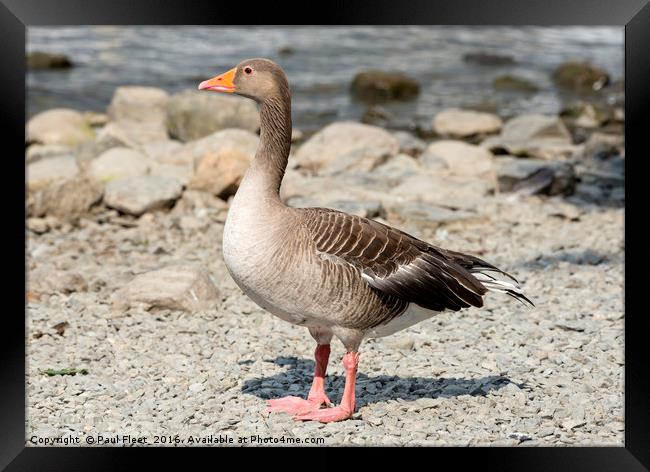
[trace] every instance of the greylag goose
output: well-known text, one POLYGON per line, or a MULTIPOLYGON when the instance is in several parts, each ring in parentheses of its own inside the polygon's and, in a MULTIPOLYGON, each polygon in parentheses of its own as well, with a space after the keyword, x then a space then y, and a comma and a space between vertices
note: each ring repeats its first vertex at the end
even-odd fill
POLYGON ((260 107, 261 126, 259 147, 230 205, 223 236, 223 257, 229 272, 238 286, 259 306, 286 321, 307 328, 316 342, 314 378, 307 399, 292 396, 268 401, 270 411, 291 413, 298 420, 337 421, 349 418, 355 410, 355 381, 359 360, 359 348, 363 338, 386 336, 428 318, 441 311, 483 306, 483 298, 489 290, 501 292, 532 305, 512 276, 477 257, 437 247, 391 227, 372 220, 325 208, 292 208, 282 203, 279 192, 289 157, 292 129, 290 92, 286 75, 278 65, 268 59, 249 59, 220 75, 201 83, 198 89, 237 94, 256 100, 260 107), (344 391, 340 405, 333 408, 323 388, 333 335, 339 339, 347 351, 342 360, 346 373, 344 391))

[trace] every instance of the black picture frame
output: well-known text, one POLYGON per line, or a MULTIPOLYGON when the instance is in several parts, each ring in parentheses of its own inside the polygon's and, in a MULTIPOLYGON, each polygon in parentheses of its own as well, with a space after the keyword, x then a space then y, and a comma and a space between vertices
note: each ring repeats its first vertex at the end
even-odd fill
MULTIPOLYGON (((518 25, 615 25, 625 29, 625 113, 626 161, 647 155, 647 149, 641 151, 650 121, 645 117, 650 103, 650 0, 468 0, 346 1, 341 0, 308 6, 285 8, 275 2, 256 3, 254 8, 246 2, 147 0, 110 1, 86 0, 0 0, 2 77, 0 93, 0 123, 6 135, 4 164, 9 178, 2 187, 7 194, 6 213, 12 215, 3 228, 4 240, 25 246, 25 207, 18 197, 19 176, 24 176, 24 163, 16 156, 25 151, 19 136, 25 132, 25 43, 27 26, 91 24, 121 25, 212 24, 288 24, 287 10, 292 10, 291 24, 321 24, 518 25)), ((644 320, 649 316, 642 310, 630 309, 645 278, 636 276, 625 264, 625 447, 503 448, 442 448, 436 455, 436 463, 443 456, 466 462, 477 457, 488 467, 503 470, 577 470, 602 471, 648 470, 650 466, 650 393, 647 364, 650 352, 644 320)), ((25 318, 20 316, 21 309, 5 309, 3 315, 2 368, 0 372, 1 411, 0 446, 0 468, 8 470, 113 470, 126 467, 135 455, 125 448, 25 447, 25 318)), ((634 180, 642 178, 642 173, 630 174, 626 169, 625 249, 627 262, 632 263, 639 254, 643 231, 632 231, 636 221, 629 216, 642 197, 633 197, 634 180)), ((5 245, 5 295, 12 301, 20 299, 25 282, 9 271, 7 256, 21 257, 19 250, 13 251, 5 245)), ((16 265, 25 267, 24 253, 16 265)))

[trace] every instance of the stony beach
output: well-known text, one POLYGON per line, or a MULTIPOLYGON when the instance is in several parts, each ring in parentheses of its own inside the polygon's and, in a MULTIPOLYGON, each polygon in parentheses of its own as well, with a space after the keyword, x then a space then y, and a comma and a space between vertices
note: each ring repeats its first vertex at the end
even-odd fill
MULTIPOLYGON (((338 121, 310 134, 296 130, 281 197, 291 206, 326 206, 377 219, 439 246, 479 256, 513 274, 537 306, 531 310, 501 294, 489 294, 485 308, 443 313, 395 335, 363 342, 357 391, 358 408, 352 420, 329 424, 295 422, 287 415, 265 413, 265 400, 289 394, 306 396, 312 379, 314 342, 304 328, 292 326, 263 311, 243 294, 228 275, 221 253, 222 234, 230 200, 257 147, 259 120, 255 104, 243 98, 188 91, 172 94, 154 87, 118 87, 105 113, 56 108, 34 115, 26 125, 27 213, 27 435, 52 438, 129 435, 155 443, 155 437, 173 437, 164 445, 191 445, 189 438, 275 438, 266 444, 288 445, 322 438, 324 445, 471 445, 524 446, 623 445, 623 377, 624 151, 622 83, 612 83, 602 69, 584 62, 561 65, 553 76, 557 86, 580 94, 557 115, 527 114, 508 116, 474 110, 447 109, 431 117, 427 129, 395 130, 381 113, 383 100, 409 100, 418 94, 417 83, 405 75, 371 71, 356 79, 349 92, 370 103, 362 122, 338 121)), ((339 402, 343 387, 342 346, 334 340, 326 388, 333 402, 339 402)))

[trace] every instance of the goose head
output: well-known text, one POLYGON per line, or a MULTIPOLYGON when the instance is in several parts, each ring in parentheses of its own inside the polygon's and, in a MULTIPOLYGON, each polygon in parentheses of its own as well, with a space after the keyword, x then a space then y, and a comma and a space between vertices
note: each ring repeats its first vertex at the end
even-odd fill
POLYGON ((199 90, 207 90, 225 93, 233 93, 253 99, 260 103, 264 103, 273 99, 289 95, 288 81, 282 69, 275 63, 267 59, 256 58, 243 61, 233 68, 222 74, 202 82, 198 86, 199 90))

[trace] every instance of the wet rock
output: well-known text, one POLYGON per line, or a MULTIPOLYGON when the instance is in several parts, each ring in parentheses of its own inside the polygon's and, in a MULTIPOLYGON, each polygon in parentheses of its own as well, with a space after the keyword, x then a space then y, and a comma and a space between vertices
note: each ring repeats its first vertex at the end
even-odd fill
POLYGON ((576 153, 579 148, 572 145, 571 135, 562 121, 558 117, 536 114, 519 115, 504 124, 501 135, 487 138, 480 144, 494 152, 505 152, 513 155, 546 158, 550 159, 560 156, 567 156, 576 153))
POLYGON ((47 187, 55 182, 71 179, 77 176, 80 171, 76 159, 70 155, 65 155, 36 162, 28 165, 26 171, 27 185, 30 192, 37 191, 47 187))
POLYGON ((417 96, 419 92, 419 85, 417 81, 400 72, 390 72, 375 70, 370 70, 357 73, 353 79, 351 86, 351 93, 357 98, 367 101, 400 100, 406 100, 411 99, 417 96))
POLYGON ((86 291, 88 287, 87 283, 81 274, 72 270, 59 270, 49 265, 45 265, 36 268, 28 273, 27 283, 29 290, 38 293, 67 293, 86 291))
POLYGON ((169 101, 169 96, 167 92, 161 89, 153 87, 131 86, 116 87, 110 104, 108 108, 108 115, 112 121, 123 121, 139 123, 146 122, 164 124, 166 115, 166 108, 169 101))
POLYGON ((484 52, 478 52, 474 53, 468 53, 463 55, 463 61, 472 64, 480 65, 485 66, 500 66, 511 65, 515 64, 515 60, 511 56, 495 54, 484 52))
POLYGON ((108 183, 105 190, 104 202, 107 206, 132 215, 138 216, 148 211, 168 207, 180 197, 182 192, 182 185, 176 178, 151 175, 146 175, 114 180, 108 183))
POLYGON ((351 122, 338 122, 327 126, 313 136, 299 148, 295 155, 296 159, 300 166, 314 171, 318 171, 333 164, 339 158, 346 156, 361 159, 373 160, 385 155, 395 155, 399 150, 399 141, 388 132, 378 127, 351 122))
POLYGON ((34 51, 27 54, 27 68, 36 70, 49 69, 66 69, 71 68, 73 64, 69 57, 63 54, 50 53, 38 51, 34 51))
POLYGON ((84 118, 82 114, 72 109, 60 108, 55 108, 39 113, 31 118, 27 124, 27 142, 32 143, 62 145, 72 147, 84 142, 92 140, 95 136, 95 132, 84 118))
POLYGON ((580 92, 590 92, 597 91, 609 83, 609 75, 606 71, 587 62, 568 61, 563 63, 556 68, 552 76, 555 83, 560 86, 569 89, 580 92))
POLYGON ((458 137, 466 137, 474 135, 480 135, 498 133, 501 129, 503 122, 496 114, 456 109, 448 109, 440 112, 433 118, 433 128, 435 132, 443 136, 458 137))
POLYGON ((295 49, 293 47, 289 46, 282 46, 277 51, 279 55, 283 56, 287 56, 291 55, 295 53, 295 49))
POLYGON ((424 166, 434 165, 433 168, 436 168, 436 160, 442 160, 451 173, 462 176, 476 176, 491 177, 493 174, 493 156, 487 149, 460 141, 448 140, 443 140, 432 143, 426 150, 420 159, 424 166))
POLYGON ((551 162, 539 159, 524 159, 501 157, 497 159, 497 174, 500 192, 518 192, 527 194, 570 195, 575 191, 576 177, 573 166, 567 163, 559 162, 551 162))
POLYGON ((150 167, 150 162, 143 153, 132 149, 121 147, 115 147, 105 152, 90 163, 90 174, 96 179, 103 182, 120 179, 127 177, 146 175, 150 167))
POLYGON ((533 93, 539 91, 539 87, 529 80, 513 75, 502 75, 494 79, 492 83, 493 88, 497 91, 510 92, 533 93))
POLYGON ((197 165, 192 178, 189 183, 188 187, 192 189, 207 191, 225 200, 230 196, 234 195, 250 163, 250 156, 235 148, 228 148, 224 147, 215 152, 209 152, 203 155, 197 165))
POLYGON ((148 309, 155 308, 178 310, 193 312, 201 311, 215 307, 221 298, 218 290, 212 281, 208 272, 204 267, 192 264, 179 264, 148 272, 138 275, 124 287, 116 292, 113 297, 113 304, 119 308, 125 308, 134 304, 145 304, 148 309))
POLYGON ((82 173, 71 178, 53 182, 45 188, 31 195, 28 207, 28 215, 43 216, 48 215, 55 216, 64 221, 73 221, 90 210, 92 206, 101 200, 103 192, 102 185, 82 173))
POLYGON ((220 130, 231 128, 239 128, 254 132, 258 131, 260 124, 259 114, 255 102, 242 97, 188 90, 172 96, 167 108, 167 126, 171 136, 185 142, 201 138, 220 130))

